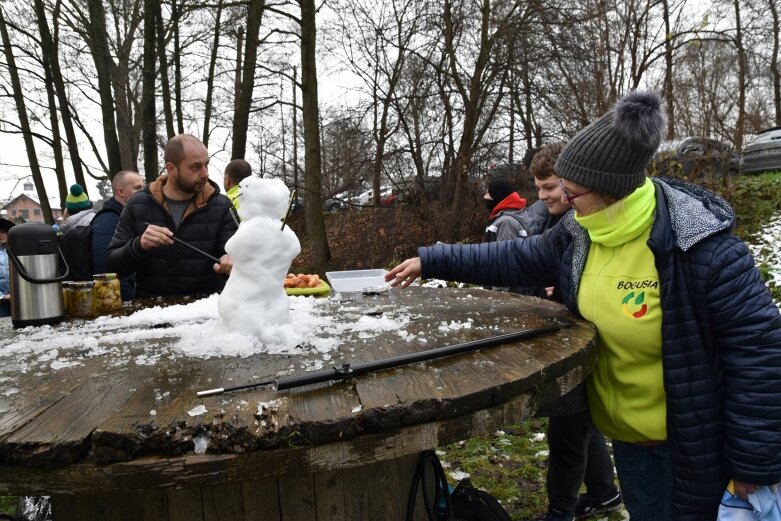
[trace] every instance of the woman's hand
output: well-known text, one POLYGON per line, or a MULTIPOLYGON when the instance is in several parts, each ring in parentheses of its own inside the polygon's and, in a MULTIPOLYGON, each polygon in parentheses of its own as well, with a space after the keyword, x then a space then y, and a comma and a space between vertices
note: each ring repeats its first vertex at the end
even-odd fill
POLYGON ((390 282, 391 287, 395 287, 401 284, 401 288, 406 288, 416 279, 421 276, 422 271, 421 262, 419 257, 415 257, 406 260, 394 268, 384 277, 386 282, 390 282))
POLYGON ((733 479, 733 485, 736 495, 741 499, 747 502, 748 498, 748 494, 752 494, 756 492, 760 485, 746 483, 733 479))

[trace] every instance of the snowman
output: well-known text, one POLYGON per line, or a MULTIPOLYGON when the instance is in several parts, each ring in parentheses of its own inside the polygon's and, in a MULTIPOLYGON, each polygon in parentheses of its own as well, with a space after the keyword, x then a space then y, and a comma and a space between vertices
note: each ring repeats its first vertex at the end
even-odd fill
POLYGON ((223 321, 231 330, 260 337, 266 327, 283 324, 289 322, 289 299, 284 290, 283 283, 292 261, 300 252, 300 243, 294 232, 287 225, 281 230, 281 221, 288 208, 290 191, 281 180, 250 177, 240 182, 239 213, 241 224, 232 238, 227 241, 225 251, 231 256, 233 263, 231 274, 218 300, 219 313, 223 321))

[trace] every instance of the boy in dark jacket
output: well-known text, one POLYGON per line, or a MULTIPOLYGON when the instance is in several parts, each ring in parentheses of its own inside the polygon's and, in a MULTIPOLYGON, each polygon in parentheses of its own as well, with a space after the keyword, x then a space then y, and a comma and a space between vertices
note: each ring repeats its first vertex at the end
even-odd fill
POLYGON ((130 198, 121 216, 109 248, 107 270, 121 274, 136 272, 136 297, 164 295, 206 294, 220 291, 233 263, 224 250, 225 244, 238 228, 230 213, 231 202, 208 177, 209 154, 205 146, 194 136, 183 134, 170 139, 165 148, 165 173, 147 187, 130 198), (217 263, 173 240, 174 236, 219 259, 217 263))
MULTIPOLYGON (((586 401, 584 384, 581 384, 565 396, 542 409, 537 415, 549 417, 547 436, 550 451, 546 483, 549 506, 548 511, 538 519, 546 521, 568 521, 575 517, 600 515, 618 510, 622 504, 621 495, 614 483, 615 479, 612 462, 604 437, 592 422, 586 401), (586 494, 578 495, 582 482, 586 484, 586 494)), ((534 176, 539 198, 523 215, 529 235, 538 235, 555 226, 571 207, 562 197, 559 177, 556 173, 554 166, 565 144, 560 142, 543 147, 534 157, 529 172, 534 176)), ((559 294, 550 286, 547 296, 561 302, 559 294)))

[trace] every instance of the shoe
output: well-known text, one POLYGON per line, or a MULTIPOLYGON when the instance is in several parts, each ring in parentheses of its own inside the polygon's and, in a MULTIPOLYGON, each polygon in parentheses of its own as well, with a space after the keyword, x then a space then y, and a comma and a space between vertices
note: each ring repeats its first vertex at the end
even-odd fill
POLYGON ((618 510, 622 507, 622 496, 619 490, 616 495, 602 501, 596 500, 587 494, 581 494, 578 498, 574 511, 574 516, 578 519, 614 512, 618 510))
POLYGON ((554 509, 550 509, 545 513, 534 517, 532 521, 574 521, 574 518, 572 514, 566 514, 563 512, 558 511, 554 509))

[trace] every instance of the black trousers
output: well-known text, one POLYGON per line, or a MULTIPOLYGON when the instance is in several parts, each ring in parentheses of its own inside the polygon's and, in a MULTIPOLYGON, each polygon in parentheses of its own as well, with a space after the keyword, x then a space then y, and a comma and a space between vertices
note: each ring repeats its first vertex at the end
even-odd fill
POLYGON ((617 492, 614 471, 607 446, 603 435, 592 422, 588 410, 580 413, 566 416, 550 417, 548 426, 549 466, 546 481, 549 507, 564 513, 572 513, 578 497, 581 484, 585 482, 587 493, 593 498, 599 500, 613 497, 617 492))

